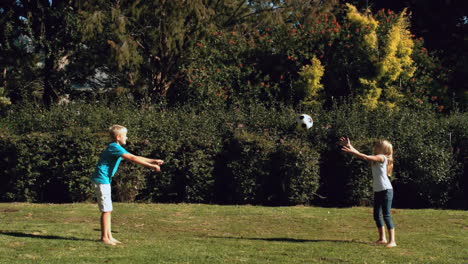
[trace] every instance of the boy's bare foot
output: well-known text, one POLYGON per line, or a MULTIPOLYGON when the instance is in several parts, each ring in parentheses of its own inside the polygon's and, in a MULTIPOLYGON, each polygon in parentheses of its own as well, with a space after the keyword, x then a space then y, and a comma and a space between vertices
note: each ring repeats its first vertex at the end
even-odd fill
POLYGON ((117 244, 121 244, 123 243, 119 241, 114 238, 109 239, 114 243, 117 244))
POLYGON ((394 242, 391 242, 387 244, 386 247, 389 248, 395 247, 398 245, 394 242))
POLYGON ((116 244, 116 243, 108 239, 104 239, 100 241, 107 245, 115 246, 116 244))
POLYGON ((381 245, 379 244, 387 244, 387 241, 385 240, 378 240, 374 243, 381 245))

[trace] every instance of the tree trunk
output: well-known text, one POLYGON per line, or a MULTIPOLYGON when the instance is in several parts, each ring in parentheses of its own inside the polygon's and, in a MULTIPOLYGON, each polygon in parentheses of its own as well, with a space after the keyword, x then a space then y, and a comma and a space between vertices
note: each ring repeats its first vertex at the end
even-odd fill
POLYGON ((163 76, 162 72, 160 72, 153 77, 152 85, 153 83, 152 92, 152 96, 155 97, 160 96, 165 97, 171 85, 173 84, 174 80, 166 80, 163 76))
POLYGON ((49 56, 46 57, 44 67, 44 79, 43 96, 42 98, 44 103, 46 107, 50 107, 53 103, 57 101, 58 97, 57 93, 54 87, 54 61, 53 57, 49 55, 49 56))
POLYGON ((2 78, 3 78, 1 87, 5 87, 3 88, 6 89, 7 83, 7 78, 6 80, 7 74, 7 68, 5 67, 2 74, 2 78))

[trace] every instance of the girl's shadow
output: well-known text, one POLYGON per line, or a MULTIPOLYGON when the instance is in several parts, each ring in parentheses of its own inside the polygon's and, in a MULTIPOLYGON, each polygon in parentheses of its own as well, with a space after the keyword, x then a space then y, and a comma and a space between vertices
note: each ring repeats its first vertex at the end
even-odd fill
POLYGON ((301 243, 327 242, 342 243, 351 243, 364 244, 368 245, 372 243, 370 243, 354 240, 338 240, 316 239, 306 239, 284 238, 263 238, 241 237, 233 237, 213 236, 208 237, 211 238, 219 238, 228 239, 249 240, 258 240, 267 241, 280 242, 301 243))

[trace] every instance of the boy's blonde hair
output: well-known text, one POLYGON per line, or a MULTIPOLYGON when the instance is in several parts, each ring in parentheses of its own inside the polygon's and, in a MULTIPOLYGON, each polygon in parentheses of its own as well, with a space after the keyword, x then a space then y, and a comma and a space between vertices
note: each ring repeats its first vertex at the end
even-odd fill
POLYGON ((374 145, 374 154, 379 155, 377 154, 382 154, 386 156, 388 160, 387 169, 387 175, 390 177, 392 173, 393 169, 393 165, 394 161, 393 156, 393 147, 391 143, 389 141, 385 140, 378 140, 374 145))
POLYGON ((109 134, 112 140, 117 140, 117 136, 127 131, 127 128, 123 127, 125 126, 117 125, 112 125, 109 129, 109 134))

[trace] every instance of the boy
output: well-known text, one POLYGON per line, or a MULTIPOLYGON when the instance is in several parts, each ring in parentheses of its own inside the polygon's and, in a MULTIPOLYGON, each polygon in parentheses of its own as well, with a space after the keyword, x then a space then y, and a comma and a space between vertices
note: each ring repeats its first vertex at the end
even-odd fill
POLYGON ((92 178, 91 179, 94 184, 96 196, 101 213, 101 241, 109 245, 113 245, 120 244, 121 242, 113 238, 111 231, 111 214, 112 210, 111 191, 111 179, 116 172, 122 159, 153 169, 158 172, 160 171, 160 165, 164 164, 163 160, 155 159, 151 159, 139 156, 132 155, 126 150, 122 146, 126 144, 127 138, 127 130, 125 127, 118 125, 114 125, 108 129, 113 142, 109 144, 107 148, 102 153, 92 178))

